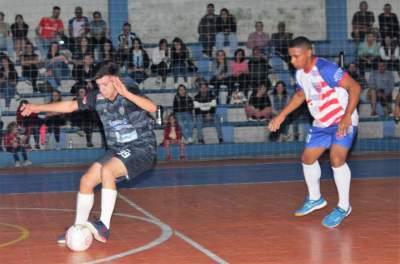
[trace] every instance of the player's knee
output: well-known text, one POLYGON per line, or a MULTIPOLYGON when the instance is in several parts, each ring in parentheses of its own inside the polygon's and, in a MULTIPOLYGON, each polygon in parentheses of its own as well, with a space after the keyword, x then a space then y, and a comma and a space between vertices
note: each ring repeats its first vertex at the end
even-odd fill
POLYGON ((316 159, 307 155, 303 154, 301 157, 301 162, 304 164, 310 165, 314 163, 315 163, 316 159))
POLYGON ((86 175, 85 175, 81 177, 80 182, 80 191, 86 193, 86 192, 90 192, 92 191, 94 187, 91 181, 90 182, 90 178, 86 175))
POLYGON ((345 158, 339 155, 332 155, 330 158, 331 166, 334 167, 338 167, 342 166, 345 162, 345 158))
POLYGON ((106 181, 114 181, 114 177, 115 178, 111 169, 110 170, 107 166, 103 166, 101 170, 101 178, 103 182, 106 181))

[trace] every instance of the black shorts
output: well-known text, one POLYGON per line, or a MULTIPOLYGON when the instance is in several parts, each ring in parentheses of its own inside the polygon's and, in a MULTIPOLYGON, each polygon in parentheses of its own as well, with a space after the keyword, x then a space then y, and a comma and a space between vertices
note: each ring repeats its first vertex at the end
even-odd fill
POLYGON ((128 172, 127 178, 131 179, 152 168, 155 162, 156 158, 156 150, 155 146, 148 144, 130 144, 117 149, 109 149, 100 157, 95 161, 103 165, 114 157, 122 161, 126 168, 128 172))

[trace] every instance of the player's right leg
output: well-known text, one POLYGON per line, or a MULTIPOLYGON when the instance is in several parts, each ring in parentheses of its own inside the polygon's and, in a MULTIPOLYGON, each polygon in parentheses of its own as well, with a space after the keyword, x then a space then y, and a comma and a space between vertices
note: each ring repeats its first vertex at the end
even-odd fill
MULTIPOLYGON (((76 215, 74 224, 85 225, 87 221, 94 202, 94 195, 93 191, 95 187, 101 182, 101 173, 102 165, 96 161, 81 178, 80 183, 80 187, 79 191, 77 195, 76 210, 76 215)), ((63 234, 58 238, 57 242, 61 244, 65 244, 65 234, 63 234)))

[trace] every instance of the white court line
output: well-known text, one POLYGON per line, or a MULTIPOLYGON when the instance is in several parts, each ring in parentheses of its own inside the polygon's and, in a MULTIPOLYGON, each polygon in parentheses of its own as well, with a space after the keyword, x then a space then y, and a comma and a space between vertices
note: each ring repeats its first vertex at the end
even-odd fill
MULTIPOLYGON (((183 234, 176 230, 174 232, 177 237, 181 239, 207 256, 213 260, 217 263, 222 264, 226 264, 229 262, 227 262, 209 250, 193 240, 192 240, 183 234)), ((162 222, 157 218, 150 213, 133 202, 123 195, 119 193, 118 194, 119 198, 120 198, 126 202, 127 204, 136 209, 142 213, 146 216, 153 220, 162 222)))
MULTIPOLYGON (((132 215, 121 213, 114 213, 115 216, 118 216, 145 221, 146 222, 151 223, 159 227, 162 231, 159 237, 148 243, 142 246, 138 247, 116 254, 99 259, 93 260, 94 261, 85 262, 85 264, 94 264, 108 262, 122 258, 136 253, 150 249, 159 245, 163 243, 168 240, 172 236, 172 232, 171 228, 167 225, 159 221, 153 220, 155 219, 148 218, 132 215)), ((47 208, 24 208, 0 207, 0 210, 21 210, 42 211, 69 212, 73 212, 76 210, 69 209, 47 208)), ((83 263, 83 260, 76 259, 75 263, 83 263)), ((71 254, 75 254, 73 251, 71 254)), ((94 213, 99 213, 98 211, 94 213)))

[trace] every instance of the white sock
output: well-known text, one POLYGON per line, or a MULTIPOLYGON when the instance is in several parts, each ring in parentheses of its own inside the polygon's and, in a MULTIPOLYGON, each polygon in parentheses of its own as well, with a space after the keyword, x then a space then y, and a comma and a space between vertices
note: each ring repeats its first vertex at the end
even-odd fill
POLYGON ((78 191, 77 197, 76 208, 76 212, 75 225, 78 224, 85 224, 87 221, 94 202, 94 194, 83 194, 79 192, 78 191))
POLYGON ((339 197, 338 207, 342 208, 342 209, 347 211, 349 208, 349 196, 351 177, 351 173, 350 169, 347 164, 348 163, 345 163, 341 166, 336 168, 332 167, 333 171, 334 178, 338 192, 338 199, 339 197))
POLYGON ((107 189, 103 188, 101 191, 101 214, 100 219, 104 225, 109 229, 111 217, 112 216, 116 201, 117 195, 117 191, 112 189, 107 189))
POLYGON ((302 163, 304 176, 308 189, 309 195, 309 199, 312 200, 316 200, 320 199, 321 195, 320 190, 320 185, 321 169, 318 161, 317 161, 310 165, 309 165, 302 163))

